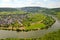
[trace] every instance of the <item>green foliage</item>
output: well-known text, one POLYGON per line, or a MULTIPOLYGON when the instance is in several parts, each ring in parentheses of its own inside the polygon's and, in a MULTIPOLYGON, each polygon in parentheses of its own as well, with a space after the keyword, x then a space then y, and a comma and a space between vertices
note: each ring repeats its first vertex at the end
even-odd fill
POLYGON ((32 20, 30 21, 35 22, 43 20, 46 16, 42 14, 36 13, 35 14, 31 13, 32 14, 28 14, 29 18, 29 20, 32 20))
POLYGON ((47 27, 46 26, 46 25, 42 23, 35 23, 35 24, 28 27, 25 27, 27 31, 28 30, 39 29, 47 27))
POLYGON ((22 11, 13 11, 11 12, 7 11, 9 12, 4 11, 2 12, 0 12, 0 15, 5 15, 16 14, 26 14, 26 12, 22 11))
POLYGON ((25 24, 25 28, 26 30, 39 29, 47 27, 45 26, 50 26, 54 23, 54 19, 52 17, 42 14, 38 13, 34 13, 33 15, 33 13, 29 13, 28 15, 27 13, 27 18, 24 19, 22 23, 23 23, 24 26, 25 24))
MULTIPOLYGON (((15 28, 19 28, 21 26, 21 24, 24 24, 22 25, 23 26, 25 27, 25 29, 38 29, 38 28, 45 28, 48 25, 49 26, 49 25, 52 25, 52 23, 55 23, 53 22, 54 21, 53 18, 43 14, 43 13, 48 13, 48 11, 50 11, 50 10, 46 11, 47 9, 45 9, 43 8, 43 11, 41 7, 41 11, 39 7, 38 9, 36 8, 35 11, 34 10, 33 8, 30 8, 30 9, 28 8, 30 10, 33 10, 29 12, 27 12, 22 10, 17 10, 17 11, 6 11, 5 9, 4 11, 0 11, 0 15, 3 15, 3 16, 0 16, 0 18, 1 20, 6 21, 4 20, 4 17, 7 18, 7 22, 8 20, 15 18, 14 20, 16 19, 19 20, 21 23, 20 25, 16 20, 15 22, 11 23, 9 25, 6 25, 8 27, 9 26, 10 27, 11 26, 13 28, 15 27, 15 28), (16 15, 13 16, 13 14, 16 14, 16 15), (10 18, 7 16, 10 15, 10 18), (17 16, 17 13, 19 16, 17 16), (37 11, 36 13, 35 11, 37 11), (22 16, 20 14, 22 14, 22 16), (36 9, 37 9, 37 10, 36 9), (39 9, 39 10, 38 9, 39 9), (34 11, 34 12, 33 12, 34 11), (11 15, 12 15, 12 16, 11 15), (6 16, 6 17, 5 16, 6 16), (22 20, 22 21, 21 21, 22 20)), ((28 11, 28 10, 27 10, 28 11)), ((53 11, 54 12, 54 11, 53 11)), ((51 12, 50 12, 51 13, 51 12)), ((5 26, 5 25, 4 25, 5 26)))
POLYGON ((9 20, 14 22, 11 23, 7 25, 3 25, 3 27, 7 26, 8 27, 12 27, 13 30, 13 28, 17 28, 17 29, 21 27, 22 26, 25 27, 25 31, 26 30, 39 29, 44 28, 53 24, 54 22, 53 18, 43 14, 39 13, 33 13, 35 14, 31 13, 27 13, 29 14, 25 14, 25 17, 24 14, 22 14, 22 18, 20 18, 21 16, 15 15, 17 16, 13 15, 11 16, 10 14, 9 16, 7 15, 3 16, 5 15, 1 16, 0 15, 0 19, 4 21, 5 21, 4 18, 8 18, 7 19, 8 22, 9 20), (14 19, 14 20, 10 20, 10 19, 14 19), (14 21, 15 19, 18 21, 14 21), (5 16, 6 16, 7 17, 5 17, 5 16), (17 18, 18 19, 16 19, 16 18, 17 18), (21 22, 21 20, 22 20, 22 21, 21 22), (21 24, 22 24, 23 25, 21 25, 21 24))
POLYGON ((60 12, 58 12, 57 11, 56 16, 60 21, 60 12))
POLYGON ((53 23, 54 21, 54 19, 52 17, 48 16, 44 19, 43 23, 47 25, 49 25, 53 23))
POLYGON ((58 30, 58 31, 47 34, 40 39, 44 40, 60 40, 60 30, 58 30))

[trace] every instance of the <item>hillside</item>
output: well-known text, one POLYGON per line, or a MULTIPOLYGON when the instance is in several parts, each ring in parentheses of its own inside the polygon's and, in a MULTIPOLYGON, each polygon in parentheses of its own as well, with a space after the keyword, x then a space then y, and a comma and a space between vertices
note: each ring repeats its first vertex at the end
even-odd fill
POLYGON ((0 26, 1 28, 0 29, 5 29, 12 30, 10 29, 17 30, 21 30, 21 27, 23 27, 23 30, 32 30, 41 29, 48 28, 48 26, 51 26, 55 21, 53 18, 48 16, 49 15, 45 15, 44 16, 43 11, 48 10, 46 8, 36 7, 28 7, 24 8, 0 8, 0 26))
POLYGON ((51 9, 39 7, 26 7, 19 9, 26 12, 38 13, 44 13, 51 14, 55 14, 56 12, 60 12, 60 8, 53 8, 51 9))
POLYGON ((20 9, 27 12, 34 12, 32 13, 38 12, 42 12, 49 9, 46 8, 38 7, 25 7, 20 9))
POLYGON ((15 11, 19 11, 15 8, 0 8, 0 12, 4 12, 4 11, 8 12, 15 11))
POLYGON ((19 9, 26 12, 35 13, 41 13, 54 15, 60 20, 60 8, 53 8, 51 9, 39 7, 26 7, 19 9))
POLYGON ((5 12, 3 11, 7 12, 18 11, 22 11, 35 13, 42 13, 53 14, 55 12, 60 12, 60 8, 54 8, 50 9, 41 7, 23 7, 21 8, 0 8, 0 12, 5 12))
POLYGON ((43 29, 47 27, 47 29, 49 25, 50 27, 55 21, 53 18, 48 16, 49 15, 43 15, 46 14, 50 14, 55 15, 59 20, 60 18, 60 9, 56 8, 52 9, 38 7, 25 7, 21 8, 0 8, 0 26, 4 28, 7 27, 8 30, 10 26, 13 27, 14 27, 14 28, 10 28, 12 29, 16 28, 15 29, 16 31, 19 27, 23 27, 24 29, 22 30, 31 30, 32 28, 32 30, 37 28, 38 30, 38 28, 41 29, 39 28, 43 29), (57 10, 58 10, 58 11, 57 12, 57 10))
POLYGON ((20 8, 0 8, 0 15, 5 15, 9 14, 7 15, 12 14, 20 14, 33 13, 45 13, 43 14, 47 13, 45 14, 50 14, 54 15, 58 17, 59 20, 60 18, 60 8, 54 8, 50 9, 41 7, 24 7, 20 8))

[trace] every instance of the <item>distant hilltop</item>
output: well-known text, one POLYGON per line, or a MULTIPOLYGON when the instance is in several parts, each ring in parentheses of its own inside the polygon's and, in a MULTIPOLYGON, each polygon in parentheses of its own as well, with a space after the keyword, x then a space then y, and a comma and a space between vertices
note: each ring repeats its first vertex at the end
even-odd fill
POLYGON ((0 8, 0 12, 5 11, 9 12, 14 11, 20 11, 31 12, 47 12, 50 11, 48 12, 52 11, 56 11, 54 12, 60 11, 60 8, 54 8, 50 9, 41 7, 23 7, 21 8, 0 8))

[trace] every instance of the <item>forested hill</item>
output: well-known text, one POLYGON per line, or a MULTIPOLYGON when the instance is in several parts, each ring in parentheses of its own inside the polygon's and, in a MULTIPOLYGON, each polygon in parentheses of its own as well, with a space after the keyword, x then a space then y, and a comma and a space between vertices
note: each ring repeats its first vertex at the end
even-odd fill
POLYGON ((48 10, 48 8, 36 7, 25 7, 20 9, 27 12, 34 12, 32 13, 38 12, 42 12, 46 10, 48 10))
POLYGON ((60 12, 60 8, 54 8, 50 10, 54 10, 56 12, 60 12))
POLYGON ((59 11, 60 13, 60 8, 54 8, 50 9, 41 7, 24 7, 20 9, 27 12, 52 12, 53 11, 58 12, 59 11))
POLYGON ((0 8, 0 12, 4 12, 4 11, 8 12, 15 11, 19 11, 15 8, 0 8))
POLYGON ((35 13, 37 12, 38 13, 46 13, 51 14, 55 12, 60 12, 60 8, 54 8, 50 9, 41 7, 24 7, 20 8, 0 8, 0 12, 7 11, 5 12, 17 11, 22 11, 35 13))
POLYGON ((9 12, 14 11, 22 11, 20 10, 27 12, 40 12, 46 10, 47 10, 47 8, 37 7, 23 7, 21 8, 0 8, 0 12, 7 11, 11 11, 9 12))

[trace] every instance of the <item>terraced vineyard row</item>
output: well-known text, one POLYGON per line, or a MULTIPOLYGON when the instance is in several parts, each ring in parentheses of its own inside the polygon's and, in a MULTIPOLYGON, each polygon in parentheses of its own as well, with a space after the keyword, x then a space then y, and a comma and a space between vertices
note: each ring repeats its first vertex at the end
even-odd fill
POLYGON ((14 14, 4 15, 0 15, 0 29, 9 30, 27 30, 25 31, 31 30, 35 30, 47 28, 52 25, 55 21, 53 18, 43 14, 37 13, 32 14, 34 13, 27 13, 25 14, 14 14))

